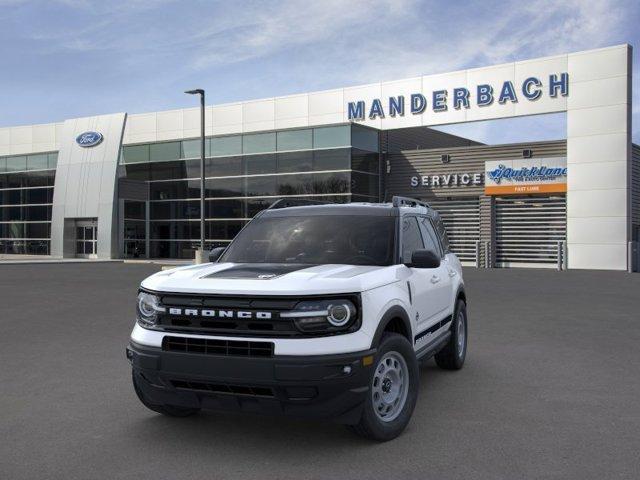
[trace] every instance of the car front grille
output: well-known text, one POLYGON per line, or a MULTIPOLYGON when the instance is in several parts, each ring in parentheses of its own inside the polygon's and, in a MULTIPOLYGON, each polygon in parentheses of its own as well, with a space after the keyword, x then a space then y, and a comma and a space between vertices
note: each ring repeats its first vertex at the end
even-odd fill
POLYGON ((239 385, 223 384, 217 384, 183 380, 171 380, 172 387, 179 389, 213 393, 261 397, 275 397, 274 390, 268 387, 239 385))
POLYGON ((254 357, 273 357, 274 343, 270 342, 243 341, 186 337, 165 336, 162 343, 162 347, 164 351, 211 355, 254 357))
POLYGON ((291 298, 258 298, 184 295, 168 294, 161 297, 162 305, 166 307, 166 312, 158 315, 158 326, 167 331, 190 333, 213 334, 232 336, 290 337, 302 335, 290 318, 280 318, 280 312, 293 309, 299 300, 291 298), (203 309, 215 312, 222 310, 233 313, 240 311, 250 314, 250 318, 224 317, 220 315, 212 316, 188 315, 189 308, 200 313, 203 309), (267 313, 270 318, 256 318, 260 312, 267 313), (172 314, 172 310, 179 310, 181 314, 172 314))

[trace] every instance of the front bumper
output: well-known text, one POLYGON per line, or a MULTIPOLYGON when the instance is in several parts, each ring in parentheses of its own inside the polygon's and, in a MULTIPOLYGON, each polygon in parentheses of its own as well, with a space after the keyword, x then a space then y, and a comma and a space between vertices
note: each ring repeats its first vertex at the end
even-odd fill
POLYGON ((150 403, 216 410, 231 410, 333 420, 341 423, 352 424, 359 422, 363 405, 369 390, 369 382, 372 364, 364 365, 363 358, 375 355, 375 349, 355 353, 332 355, 309 356, 239 357, 172 352, 164 351, 160 348, 144 346, 131 342, 127 348, 127 353, 139 386, 145 399, 150 403))

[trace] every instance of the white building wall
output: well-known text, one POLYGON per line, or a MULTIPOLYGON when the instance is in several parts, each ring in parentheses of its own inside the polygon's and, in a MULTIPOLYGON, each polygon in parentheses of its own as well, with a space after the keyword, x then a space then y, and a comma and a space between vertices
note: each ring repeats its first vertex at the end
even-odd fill
POLYGON ((74 256, 74 231, 72 222, 77 219, 97 218, 98 228, 97 258, 115 258, 118 254, 117 209, 117 167, 126 113, 114 114, 67 120, 62 130, 63 140, 60 145, 55 181, 52 212, 51 253, 54 257, 74 256), (87 148, 80 147, 76 142, 76 136, 88 131, 95 131, 103 134, 104 140, 98 145, 87 148))
MULTIPOLYGON (((358 123, 381 129, 429 126, 567 111, 568 215, 568 263, 570 268, 627 269, 627 242, 631 240, 630 212, 631 122, 631 47, 626 44, 612 47, 400 80, 310 93, 206 107, 205 134, 211 136, 344 123, 348 122, 348 102, 364 100, 368 110, 373 99, 381 99, 386 110, 389 96, 405 95, 406 111, 402 116, 362 119, 358 123), (446 111, 434 112, 432 106, 432 90, 447 89, 450 95, 456 86, 470 89, 472 102, 469 108, 453 109, 451 96, 446 111), (536 101, 525 100, 519 91, 523 80, 533 75, 542 80, 543 95, 536 101), (552 97, 548 93, 548 75, 569 74, 569 95, 552 97), (493 86, 496 99, 490 106, 479 106, 474 103, 476 85, 485 83, 493 86), (518 95, 518 102, 497 103, 497 95, 504 81, 512 81, 518 95), (409 95, 420 92, 427 97, 428 106, 424 113, 416 115, 408 111, 409 95)), ((123 132, 123 144, 131 144, 199 137, 200 133, 200 108, 193 108, 129 115, 123 132)), ((69 149, 68 143, 75 140, 69 125, 82 120, 70 120, 64 123, 5 128, 0 129, 0 155, 6 155, 69 149)), ((106 140, 111 149, 110 169, 115 173, 120 137, 106 140)))

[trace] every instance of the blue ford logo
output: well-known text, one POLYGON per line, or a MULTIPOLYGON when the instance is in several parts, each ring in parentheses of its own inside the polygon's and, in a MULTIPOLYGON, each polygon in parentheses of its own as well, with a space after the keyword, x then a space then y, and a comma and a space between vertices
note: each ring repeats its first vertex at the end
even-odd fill
POLYGON ((99 144, 103 139, 103 135, 98 132, 88 131, 90 132, 85 132, 81 134, 76 138, 76 142, 79 146, 84 147, 92 147, 99 144))

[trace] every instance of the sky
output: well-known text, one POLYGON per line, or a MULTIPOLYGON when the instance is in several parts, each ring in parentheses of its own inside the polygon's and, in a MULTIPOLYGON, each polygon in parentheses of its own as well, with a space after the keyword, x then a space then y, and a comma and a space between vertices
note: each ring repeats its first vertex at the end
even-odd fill
MULTIPOLYGON (((633 139, 640 142, 640 69, 637 51, 640 47, 640 3, 636 0, 493 1, 417 0, 282 0, 278 1, 62 0, 0 0, 0 127, 53 122, 76 117, 116 112, 138 113, 195 106, 197 100, 182 93, 187 88, 205 88, 208 105, 308 92, 457 70, 626 43, 634 45, 634 79, 633 139)), ((565 138, 566 115, 562 114, 443 127, 447 131, 488 143, 565 138)))

